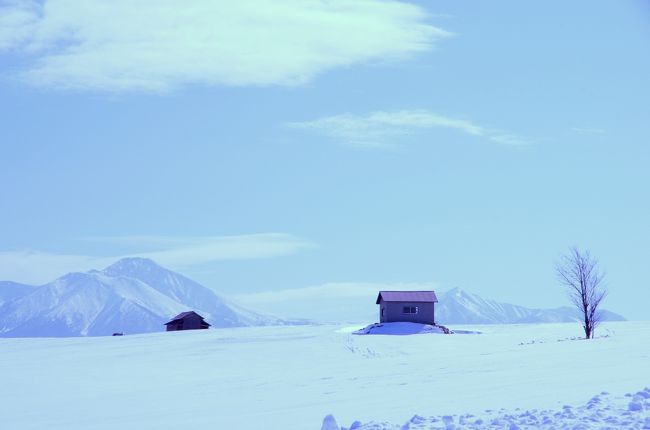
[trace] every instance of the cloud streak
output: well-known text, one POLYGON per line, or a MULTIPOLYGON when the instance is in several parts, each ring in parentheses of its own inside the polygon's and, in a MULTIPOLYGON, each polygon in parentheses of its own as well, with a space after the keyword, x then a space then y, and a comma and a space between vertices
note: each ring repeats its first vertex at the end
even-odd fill
POLYGON ((331 300, 347 299, 376 296, 377 292, 383 290, 397 291, 424 290, 435 289, 437 284, 429 283, 382 283, 360 282, 341 282, 337 283, 328 283, 300 288, 287 289, 253 293, 242 294, 235 296, 236 300, 254 305, 280 303, 286 303, 294 301, 316 301, 324 299, 331 300))
POLYGON ((601 128, 587 127, 572 127, 571 130, 572 131, 579 134, 588 135, 600 135, 605 133, 606 131, 605 130, 601 128))
POLYGON ((285 125, 290 128, 315 132, 349 145, 370 148, 384 148, 396 146, 396 140, 412 134, 426 130, 439 128, 452 130, 467 135, 485 139, 496 144, 512 146, 528 145, 530 141, 518 135, 484 127, 470 121, 451 117, 425 110, 402 110, 400 111, 378 111, 363 115, 341 114, 303 122, 290 122, 285 125))
POLYGON ((382 283, 360 282, 342 282, 340 283, 327 283, 308 287, 242 294, 233 297, 236 302, 251 308, 289 318, 304 318, 316 321, 372 321, 377 312, 375 301, 378 292, 382 290, 437 290, 437 283, 382 283))
POLYGON ((41 2, 11 1, 0 6, 0 49, 23 53, 33 60, 31 67, 21 72, 21 78, 33 84, 52 88, 114 92, 142 91, 166 92, 187 84, 236 86, 263 85, 292 85, 301 84, 330 69, 364 63, 397 61, 431 49, 436 41, 449 37, 450 33, 427 22, 429 18, 422 8, 399 0, 328 0, 287 0, 280 2, 254 0, 230 2, 207 0, 182 1, 178 0, 115 0, 108 2, 101 0, 45 0, 41 2))
POLYGON ((8 251, 0 252, 0 280, 9 280, 33 284, 41 284, 69 272, 103 268, 123 257, 139 257, 150 258, 164 266, 174 269, 181 269, 213 262, 231 260, 264 259, 291 255, 313 247, 312 243, 292 235, 281 233, 259 234, 228 236, 194 237, 144 236, 112 237, 97 237, 83 239, 98 243, 103 243, 144 246, 149 248, 154 247, 154 251, 127 253, 120 255, 104 257, 81 255, 52 253, 30 250, 8 251))

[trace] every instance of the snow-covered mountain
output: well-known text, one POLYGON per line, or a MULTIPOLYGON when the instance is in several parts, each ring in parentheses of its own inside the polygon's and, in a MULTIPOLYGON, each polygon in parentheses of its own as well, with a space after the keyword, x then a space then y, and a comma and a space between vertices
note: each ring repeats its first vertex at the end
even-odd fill
POLYGON ((177 314, 187 310, 194 310, 203 315, 214 327, 225 327, 286 324, 283 320, 249 311, 222 298, 209 289, 181 275, 166 269, 147 259, 137 258, 125 258, 101 271, 93 270, 86 273, 71 273, 40 287, 32 287, 6 282, 0 283, 0 336, 8 337, 51 336, 88 336, 109 335, 114 332, 137 333, 162 331, 164 323, 177 314))
POLYGON ((5 303, 9 301, 14 300, 27 294, 33 291, 35 287, 29 285, 8 281, 0 281, 0 308, 5 303))
MULTIPOLYGON (((523 323, 558 322, 570 322, 579 320, 579 315, 576 309, 572 307, 562 307, 550 309, 533 309, 482 298, 475 294, 469 293, 458 288, 455 288, 446 292, 438 294, 439 301, 436 307, 436 320, 442 324, 500 324, 523 323)), ((622 316, 606 310, 601 310, 602 320, 617 321, 626 320, 622 316)))

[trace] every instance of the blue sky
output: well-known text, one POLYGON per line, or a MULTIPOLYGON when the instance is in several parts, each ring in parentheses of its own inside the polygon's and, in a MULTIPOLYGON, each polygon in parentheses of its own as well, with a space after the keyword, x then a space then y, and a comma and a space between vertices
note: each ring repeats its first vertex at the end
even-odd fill
POLYGON ((101 267, 122 256, 144 254, 227 295, 302 289, 340 294, 367 294, 368 285, 407 285, 445 289, 460 287, 487 297, 529 306, 550 307, 569 304, 554 275, 553 265, 572 244, 592 251, 607 272, 610 294, 604 306, 633 318, 646 318, 650 292, 646 274, 650 253, 649 137, 650 8, 645 1, 457 2, 339 1, 231 2, 145 2, 115 1, 110 7, 97 0, 78 3, 64 0, 0 1, 0 201, 0 278, 39 284, 69 271, 101 267))

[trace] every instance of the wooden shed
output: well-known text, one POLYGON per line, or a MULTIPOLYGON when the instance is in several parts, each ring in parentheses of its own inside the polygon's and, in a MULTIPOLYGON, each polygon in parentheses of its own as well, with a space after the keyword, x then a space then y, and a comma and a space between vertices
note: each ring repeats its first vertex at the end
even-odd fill
POLYGON ((177 315, 170 320, 166 325, 166 331, 192 330, 199 329, 208 329, 210 326, 210 324, 206 322, 202 316, 193 311, 188 311, 177 315))
POLYGON ((438 301, 434 291, 380 291, 377 297, 376 304, 380 305, 380 322, 411 322, 425 324, 435 324, 435 305, 438 301))

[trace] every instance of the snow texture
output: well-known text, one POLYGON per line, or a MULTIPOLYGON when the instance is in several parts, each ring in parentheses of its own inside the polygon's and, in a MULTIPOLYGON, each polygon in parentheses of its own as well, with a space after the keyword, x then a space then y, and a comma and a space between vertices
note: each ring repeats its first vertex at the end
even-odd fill
MULTIPOLYGON (((624 396, 615 397, 604 391, 592 397, 587 403, 577 407, 566 405, 554 410, 522 409, 508 410, 504 409, 484 411, 476 415, 469 413, 457 415, 442 415, 426 417, 415 415, 403 425, 381 422, 360 423, 356 421, 349 427, 337 427, 330 424, 326 429, 331 430, 470 430, 488 429, 499 430, 540 429, 544 430, 565 429, 581 430, 596 429, 650 429, 650 388, 646 388, 634 394, 629 393, 624 396)), ((331 414, 323 422, 337 423, 331 414)))

